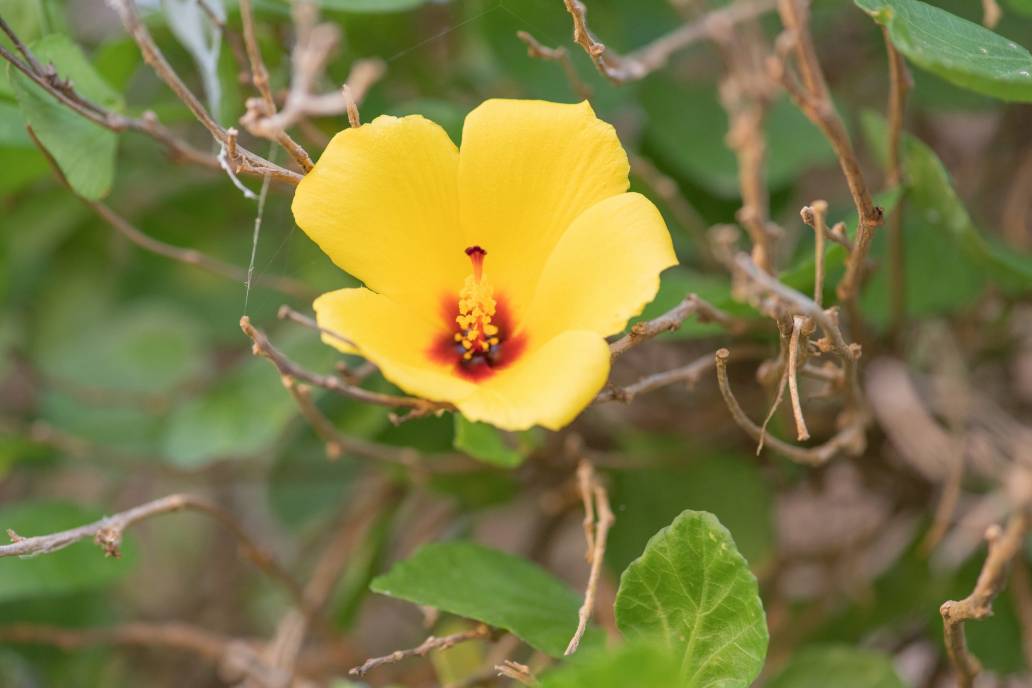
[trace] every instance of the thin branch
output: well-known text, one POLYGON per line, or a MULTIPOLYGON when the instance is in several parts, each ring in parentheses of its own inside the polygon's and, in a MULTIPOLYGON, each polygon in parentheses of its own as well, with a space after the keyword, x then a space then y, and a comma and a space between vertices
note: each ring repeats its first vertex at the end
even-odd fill
POLYGON ((528 46, 528 55, 533 58, 556 62, 560 65, 573 91, 581 98, 586 100, 592 97, 592 89, 580 79, 567 50, 561 46, 553 48, 544 45, 528 32, 520 30, 516 34, 518 39, 528 46))
POLYGON ((818 61, 809 26, 809 15, 806 0, 779 0, 778 6, 782 21, 787 31, 779 41, 780 52, 794 51, 796 68, 800 71, 802 83, 798 83, 787 69, 783 58, 772 56, 768 61, 768 71, 771 77, 780 82, 801 110, 825 135, 835 152, 857 210, 859 218, 854 250, 847 259, 845 276, 836 288, 841 301, 851 301, 858 291, 874 229, 881 224, 883 211, 874 204, 846 129, 834 106, 818 61))
POLYGON ((580 0, 564 0, 566 8, 572 19, 574 30, 574 41, 584 49, 600 73, 617 85, 639 80, 666 65, 672 55, 707 37, 717 28, 727 26, 759 16, 773 10, 775 6, 775 0, 749 0, 732 3, 726 7, 709 13, 693 23, 683 25, 677 29, 626 55, 619 55, 600 42, 587 25, 587 6, 580 0))
POLYGON ((578 612, 578 626, 563 655, 569 656, 578 649, 594 609, 598 585, 605 553, 609 530, 615 519, 610 506, 607 492, 588 461, 582 460, 578 468, 578 482, 585 510, 585 519, 584 524, 587 547, 586 557, 590 565, 589 576, 586 587, 584 600, 578 612))
POLYGON ((810 205, 802 208, 800 214, 803 221, 814 229, 815 235, 815 260, 814 301, 818 306, 822 306, 825 274, 825 241, 830 233, 826 223, 827 203, 822 200, 817 200, 810 205))
POLYGON ((745 414, 730 388, 727 373, 727 363, 731 353, 726 349, 721 349, 716 352, 715 357, 718 384, 724 400, 736 423, 757 442, 764 438, 765 444, 777 452, 796 462, 809 465, 821 465, 843 452, 854 456, 862 453, 865 443, 863 433, 863 425, 858 423, 849 423, 833 437, 823 444, 810 448, 802 448, 785 442, 775 437, 768 435, 745 414))
POLYGON ((322 375, 305 370, 290 360, 281 352, 273 346, 265 334, 251 325, 249 317, 245 316, 240 319, 240 328, 253 342, 253 354, 270 360, 282 376, 291 377, 359 401, 394 408, 407 408, 420 415, 453 409, 451 404, 412 397, 394 395, 375 392, 350 384, 337 377, 329 375, 322 375))
POLYGON ((629 403, 642 394, 674 384, 683 383, 690 387, 695 385, 702 376, 713 367, 713 354, 707 354, 683 366, 646 376, 634 383, 623 387, 612 387, 602 390, 597 396, 594 403, 600 403, 614 401, 629 403))
POLYGON ((975 678, 982 670, 981 664, 968 648, 964 628, 965 621, 984 619, 992 613, 992 602, 1005 586, 1012 561, 1022 554, 1025 535, 1029 529, 1028 515, 1022 509, 1012 514, 1004 530, 995 524, 987 530, 988 554, 972 593, 961 601, 945 601, 940 609, 944 625, 944 635, 947 652, 956 674, 959 688, 972 688, 975 678))
POLYGON ((120 557, 120 547, 124 530, 153 517, 185 510, 195 511, 210 516, 230 531, 239 542, 244 555, 270 577, 284 585, 299 603, 304 601, 300 587, 269 551, 260 545, 246 530, 234 516, 211 501, 189 494, 173 494, 83 526, 51 534, 29 537, 18 536, 10 545, 0 545, 0 558, 14 556, 33 556, 55 552, 81 540, 91 538, 104 552, 107 556, 120 557))
MULTIPOLYGON (((901 144, 907 96, 912 86, 912 80, 904 60, 890 39, 887 28, 883 27, 883 34, 889 65, 890 87, 888 105, 888 123, 889 127, 887 184, 891 187, 899 187, 903 181, 901 144)), ((905 258, 902 225, 904 199, 901 199, 892 210, 889 225, 889 262, 891 331, 898 332, 905 318, 906 306, 905 258)))
POLYGON ((677 330, 689 317, 697 316, 701 323, 715 322, 721 324, 733 333, 741 333, 748 327, 746 322, 729 314, 707 302, 695 294, 689 294, 682 302, 669 311, 651 320, 637 323, 633 326, 628 334, 610 344, 610 350, 613 358, 621 355, 632 348, 663 333, 677 330))
POLYGON ((797 372, 800 364, 799 343, 800 335, 805 327, 806 319, 800 316, 794 316, 791 335, 789 340, 788 363, 786 372, 792 409, 797 431, 797 441, 806 441, 810 436, 802 410, 797 379, 797 372))
POLYGON ((994 28, 998 23, 1002 17, 1002 11, 997 0, 982 0, 983 16, 982 24, 990 29, 994 28))
MULTIPOLYGON (((137 44, 144 59, 209 132, 216 141, 226 148, 230 146, 229 133, 215 121, 197 98, 187 87, 168 62, 138 15, 134 0, 110 0, 127 31, 137 44)), ((229 156, 229 163, 233 168, 232 172, 253 174, 260 176, 269 175, 272 179, 285 181, 296 185, 302 177, 299 173, 285 169, 242 147, 235 146, 235 154, 229 156)))
POLYGON ((368 659, 361 665, 349 670, 349 675, 361 678, 373 669, 386 664, 395 663, 411 657, 424 657, 433 651, 443 650, 468 641, 490 637, 492 631, 485 625, 481 624, 471 630, 440 637, 430 636, 418 646, 408 649, 395 651, 387 655, 368 659))
MULTIPOLYGON (((265 111, 271 115, 276 113, 276 105, 269 86, 268 72, 265 65, 257 42, 253 10, 251 0, 240 0, 239 6, 243 28, 245 45, 253 82, 261 97, 264 104, 265 111)), ((287 151, 305 173, 315 166, 306 150, 299 144, 282 128, 272 134, 271 138, 287 151)))

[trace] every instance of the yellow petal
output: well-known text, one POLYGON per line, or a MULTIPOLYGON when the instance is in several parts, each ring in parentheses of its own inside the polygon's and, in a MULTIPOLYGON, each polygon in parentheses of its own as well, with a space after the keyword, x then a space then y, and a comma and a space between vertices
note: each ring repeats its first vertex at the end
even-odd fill
POLYGON ((456 147, 438 125, 419 116, 397 117, 382 116, 365 125, 338 133, 297 188, 292 207, 296 223, 337 265, 375 291, 436 314, 445 293, 453 296, 470 268, 458 219, 457 171, 458 155, 456 147))
POLYGON ((638 314, 655 296, 659 288, 660 272, 678 263, 669 232, 657 208, 645 197, 636 193, 626 193, 603 200, 580 215, 562 237, 548 259, 524 325, 531 336, 548 338, 566 329, 584 329, 607 335, 622 331, 630 318, 638 314))
POLYGON ((608 378, 610 358, 608 345, 598 333, 586 331, 566 331, 533 350, 526 352, 511 365, 479 383, 471 395, 457 402, 458 409, 470 420, 487 422, 505 430, 516 431, 539 425, 555 430, 569 423, 593 400, 608 378))
POLYGON ((541 270, 556 243, 575 218, 598 201, 623 192, 628 188, 628 161, 612 126, 598 119, 587 101, 574 105, 525 100, 488 100, 471 112, 464 122, 459 167, 459 188, 462 225, 468 245, 481 245, 487 252, 484 270, 498 291, 506 295, 518 319, 532 297, 541 270))
MULTIPOLYGON (((322 294, 313 304, 320 327, 342 336, 355 344, 359 353, 378 366, 386 378, 410 394, 437 401, 455 401, 474 393, 476 385, 455 375, 451 365, 435 361, 430 354, 432 347, 444 337, 452 337, 444 325, 425 314, 398 303, 387 297, 362 288, 339 290, 322 294)), ((323 334, 323 342, 347 353, 356 352, 332 334, 323 334)))

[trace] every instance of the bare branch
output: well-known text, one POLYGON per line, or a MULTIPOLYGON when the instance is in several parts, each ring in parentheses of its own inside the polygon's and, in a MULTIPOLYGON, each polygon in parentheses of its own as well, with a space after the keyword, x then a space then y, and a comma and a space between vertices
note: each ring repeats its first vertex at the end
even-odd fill
POLYGON ((208 515, 228 529, 240 543, 243 553, 261 570, 285 586, 299 603, 304 601, 300 587, 268 550, 258 544, 234 516, 214 503, 191 494, 173 494, 144 504, 84 526, 51 534, 31 537, 20 537, 9 545, 0 545, 0 558, 14 556, 33 556, 55 552, 83 539, 92 538, 107 556, 118 557, 123 534, 125 530, 145 520, 164 514, 187 510, 194 511, 208 515))
POLYGON ((733 316, 705 301, 695 294, 689 294, 680 304, 669 311, 651 320, 634 324, 629 333, 611 344, 610 349, 613 359, 641 343, 666 332, 676 331, 689 317, 697 316, 700 322, 717 322, 736 334, 742 332, 747 328, 747 322, 733 316))
POLYGON ((984 619, 992 613, 992 602, 1005 586, 1012 561, 1022 553, 1025 536, 1029 529, 1028 515, 1022 510, 1012 513, 1005 530, 994 524, 985 534, 988 545, 988 554, 974 589, 970 595, 962 600, 944 602, 940 609, 943 620, 946 649, 957 676, 959 688, 972 688, 975 678, 981 671, 981 663, 968 649, 964 628, 965 621, 984 619))
MULTIPOLYGON (((230 145, 228 132, 215 121, 196 97, 187 87, 168 62, 138 15, 134 0, 110 0, 112 5, 118 13, 127 31, 137 44, 144 59, 209 132, 215 140, 225 147, 230 145)), ((242 147, 236 146, 236 155, 230 155, 229 160, 235 173, 248 173, 296 184, 300 181, 302 175, 281 167, 242 147)))
POLYGON ((786 372, 793 414, 797 430, 797 441, 805 441, 810 437, 802 410, 797 379, 797 372, 800 365, 799 341, 801 333, 805 326, 806 319, 800 316, 794 316, 791 334, 789 341, 788 364, 786 372))
POLYGON ((407 408, 418 414, 424 415, 435 412, 454 409, 451 404, 410 397, 393 395, 375 392, 350 384, 337 377, 309 372, 291 361, 281 352, 273 346, 264 333, 252 326, 249 317, 245 316, 240 319, 241 330, 253 340, 253 354, 266 358, 273 363, 281 375, 293 378, 363 402, 395 408, 407 408))
POLYGON ((404 650, 398 650, 387 655, 368 659, 361 665, 348 670, 351 676, 362 677, 373 669, 386 664, 398 662, 410 657, 423 657, 433 651, 448 649, 458 644, 472 640, 488 638, 492 633, 486 625, 481 624, 471 630, 440 637, 430 636, 422 643, 416 647, 404 650))
POLYGON ((516 33, 518 39, 527 45, 529 57, 556 62, 561 66, 569 84, 574 92, 581 98, 587 100, 592 96, 592 89, 581 80, 566 49, 561 46, 552 49, 542 44, 530 33, 521 30, 516 33))
POLYGON ((587 546, 586 557, 590 566, 589 575, 584 600, 579 610, 577 628, 564 653, 567 657, 577 651, 595 606, 595 600, 609 531, 615 519, 611 509, 606 489, 598 478, 591 464, 582 458, 577 471, 578 483, 585 511, 584 529, 587 546))
POLYGON ((731 391, 726 368, 730 353, 727 349, 719 349, 715 355, 718 384, 725 402, 736 423, 757 442, 763 440, 765 444, 786 457, 799 463, 811 465, 822 465, 839 454, 859 455, 863 450, 865 443, 863 432, 863 424, 855 422, 848 423, 834 436, 822 445, 810 448, 801 448, 764 433, 761 427, 756 425, 745 413, 731 391))
POLYGON ((574 41, 584 49, 600 72, 612 82, 619 85, 639 80, 666 65, 672 55, 709 36, 715 28, 730 25, 759 16, 774 9, 775 0, 747 0, 733 3, 724 8, 711 12, 695 22, 681 27, 624 56, 618 55, 600 42, 587 25, 587 8, 582 0, 564 0, 566 8, 572 19, 574 30, 574 41))

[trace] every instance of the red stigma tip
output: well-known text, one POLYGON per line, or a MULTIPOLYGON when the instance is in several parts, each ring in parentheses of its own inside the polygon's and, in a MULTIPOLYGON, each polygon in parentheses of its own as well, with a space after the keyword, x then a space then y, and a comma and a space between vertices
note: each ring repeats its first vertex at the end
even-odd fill
POLYGON ((487 251, 478 245, 467 247, 465 250, 466 255, 470 258, 473 268, 474 274, 474 278, 479 282, 481 278, 484 258, 487 254, 487 251))

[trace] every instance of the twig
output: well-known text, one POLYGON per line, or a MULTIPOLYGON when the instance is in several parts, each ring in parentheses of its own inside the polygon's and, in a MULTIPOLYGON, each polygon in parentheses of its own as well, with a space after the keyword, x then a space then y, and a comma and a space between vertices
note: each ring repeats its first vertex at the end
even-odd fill
POLYGON ((481 624, 471 630, 440 637, 431 636, 418 646, 404 650, 398 650, 384 656, 367 659, 363 664, 349 670, 349 675, 361 678, 373 669, 383 665, 398 662, 410 657, 423 657, 433 651, 448 649, 458 644, 472 640, 491 637, 491 630, 485 625, 481 624))
MULTIPOLYGON (((227 149, 230 144, 228 132, 215 121, 196 97, 187 87, 168 62, 138 15, 134 0, 110 0, 127 31, 137 44, 144 59, 209 132, 216 141, 227 149)), ((261 176, 269 175, 272 179, 285 181, 296 185, 301 180, 301 175, 281 167, 242 147, 236 146, 235 154, 228 157, 234 173, 244 172, 261 176)))
POLYGON ((679 305, 652 320, 636 323, 628 334, 610 344, 611 356, 615 358, 641 343, 666 332, 676 331, 689 317, 695 315, 702 323, 713 322, 719 323, 735 334, 745 330, 747 326, 746 322, 729 314, 707 302, 695 294, 689 294, 679 305))
POLYGON ((586 100, 592 97, 592 89, 581 80, 566 49, 561 46, 553 48, 545 46, 529 33, 521 30, 516 33, 518 39, 527 45, 529 57, 556 62, 561 66, 568 82, 575 93, 581 98, 586 100))
POLYGON ((802 208, 800 214, 803 221, 814 229, 815 235, 815 262, 814 301, 818 306, 822 305, 823 297, 825 270, 825 240, 830 232, 827 227, 826 221, 827 203, 822 200, 817 200, 810 205, 802 208))
POLYGON ((586 557, 590 565, 589 577, 586 587, 584 600, 579 610, 577 628, 564 653, 567 657, 577 651, 595 606, 595 601, 609 530, 615 520, 610 505, 607 492, 597 477, 590 463, 582 459, 577 471, 579 487, 585 510, 584 528, 587 547, 586 557))
POLYGON ((947 652, 955 671, 959 688, 972 688, 975 678, 981 671, 981 663, 968 649, 964 628, 965 621, 984 619, 992 613, 992 602, 1005 586, 1011 562, 1022 553, 1025 536, 1029 528, 1028 516, 1022 509, 1012 514, 1004 530, 995 524, 986 531, 988 554, 972 593, 961 601, 945 601, 940 609, 944 625, 944 635, 947 652))
POLYGON ((709 13, 693 23, 683 25, 677 29, 626 55, 618 55, 598 40, 587 25, 587 8, 582 0, 564 0, 566 8, 572 19, 574 30, 574 41, 584 49, 600 73, 617 85, 639 80, 656 70, 665 66, 673 54, 710 35, 714 28, 727 26, 759 16, 774 9, 775 0, 757 0, 737 2, 709 13))
POLYGON ((834 436, 822 445, 810 448, 802 448, 787 443, 775 437, 767 435, 746 415, 731 391, 726 369, 730 353, 727 349, 719 349, 715 355, 718 384, 725 402, 735 421, 745 432, 758 442, 765 437, 765 444, 790 459, 799 463, 811 465, 822 465, 840 453, 855 455, 862 453, 865 443, 863 432, 864 425, 857 422, 849 422, 834 436))
POLYGON ((537 682, 533 674, 528 666, 511 660, 505 660, 504 662, 494 667, 499 676, 507 677, 525 686, 538 686, 537 682))
MULTIPOLYGON (((899 187, 903 180, 901 143, 907 95, 913 84, 904 60, 890 39, 887 28, 883 27, 883 34, 889 65, 890 87, 888 105, 888 165, 887 184, 891 187, 899 187)), ((905 258, 902 225, 904 199, 900 199, 892 211, 889 224, 889 270, 891 302, 890 331, 899 332, 905 318, 906 306, 905 258)))
POLYGON ((623 387, 610 387, 600 392, 595 399, 595 403, 614 401, 628 403, 634 400, 637 396, 669 385, 681 383, 692 386, 713 366, 713 354, 707 354, 683 366, 646 376, 634 383, 623 387))
POLYGON ((176 623, 128 623, 108 628, 73 629, 33 624, 14 624, 0 627, 0 640, 4 643, 27 643, 51 645, 66 650, 105 644, 158 647, 187 651, 216 662, 222 659, 233 642, 233 638, 192 626, 176 623))
POLYGON ((123 534, 126 529, 152 517, 184 510, 194 511, 208 515, 228 529, 240 543, 242 551, 260 570, 284 585, 298 602, 304 601, 300 587, 287 571, 278 563, 274 556, 254 540, 234 516, 211 501, 189 494, 173 494, 144 504, 84 526, 51 534, 31 537, 21 537, 9 545, 0 545, 0 558, 14 556, 33 556, 55 552, 83 539, 92 538, 107 556, 118 557, 123 534))
MULTIPOLYGON (((271 115, 276 113, 276 105, 269 86, 268 73, 261 55, 256 36, 254 16, 251 0, 240 0, 239 6, 243 28, 245 45, 253 82, 263 101, 265 111, 271 115)), ((272 133, 271 138, 287 151, 303 171, 307 172, 315 166, 306 150, 299 144, 282 128, 272 133)))
POLYGON ((415 413, 422 415, 454 408, 451 404, 423 399, 374 392, 348 383, 338 377, 327 375, 322 375, 305 370, 290 360, 281 352, 273 346, 264 333, 251 325, 249 317, 245 316, 240 319, 240 328, 253 342, 253 354, 270 360, 282 376, 290 377, 363 402, 395 408, 401 407, 411 409, 415 413))
POLYGON ((883 211, 874 204, 847 132, 833 104, 817 57, 809 27, 809 15, 805 0, 779 0, 778 9, 787 32, 779 40, 781 52, 794 51, 796 65, 802 79, 802 85, 788 71, 782 58, 772 56, 768 61, 768 71, 771 77, 780 82, 804 114, 822 130, 835 152, 857 210, 859 218, 854 250, 847 258, 845 275, 836 290, 841 301, 852 301, 858 290, 874 228, 881 224, 883 211))
POLYGON ((797 373, 799 365, 799 341, 800 335, 806 324, 806 319, 800 316, 794 316, 788 351, 788 363, 786 372, 793 414, 797 430, 797 441, 805 441, 810 437, 801 407, 797 378, 797 373))
MULTIPOLYGON (((222 261, 195 249, 187 249, 171 245, 147 235, 104 203, 86 198, 78 194, 68 181, 52 156, 35 134, 30 126, 26 131, 44 156, 58 180, 84 204, 92 210, 120 234, 136 246, 151 253, 202 269, 210 273, 231 279, 243 285, 248 282, 248 270, 222 261)), ((257 283, 291 296, 304 299, 312 298, 312 292, 307 286, 290 278, 277 276, 261 275, 256 278, 257 283)))
POLYGON ((1002 17, 1002 11, 997 0, 982 0, 983 14, 982 24, 990 29, 994 28, 1002 17))

